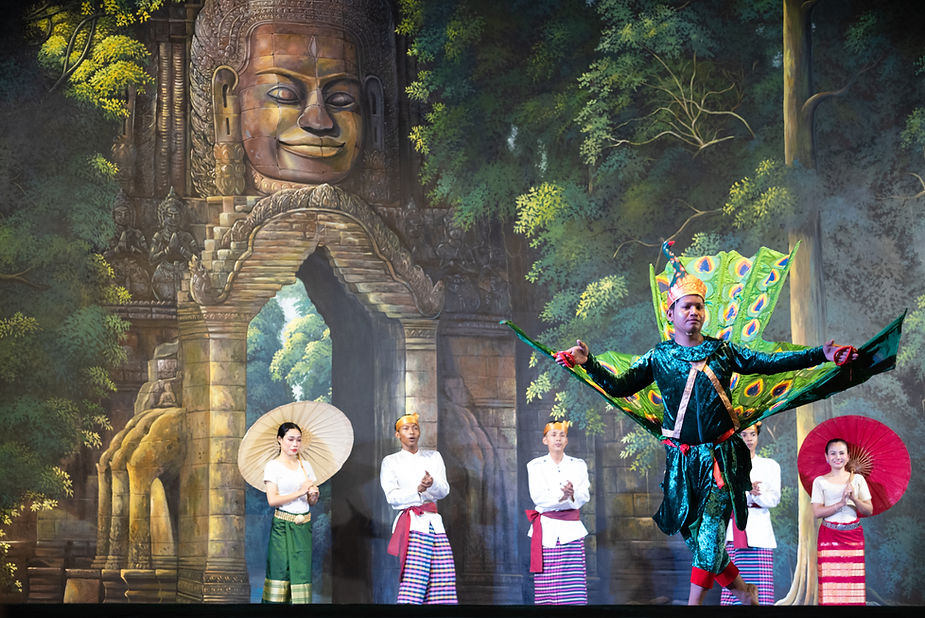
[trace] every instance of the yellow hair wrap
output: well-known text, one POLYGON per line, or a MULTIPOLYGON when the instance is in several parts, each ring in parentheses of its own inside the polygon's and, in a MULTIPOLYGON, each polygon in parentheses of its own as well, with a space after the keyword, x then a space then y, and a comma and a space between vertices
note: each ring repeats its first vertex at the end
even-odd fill
POLYGON ((547 423, 544 428, 543 435, 544 437, 550 431, 554 429, 563 431, 567 434, 570 423, 567 421, 552 421, 554 422, 547 423))
POLYGON ((398 431, 401 426, 408 424, 419 424, 419 415, 416 413, 410 413, 402 416, 396 421, 395 426, 395 430, 398 431))

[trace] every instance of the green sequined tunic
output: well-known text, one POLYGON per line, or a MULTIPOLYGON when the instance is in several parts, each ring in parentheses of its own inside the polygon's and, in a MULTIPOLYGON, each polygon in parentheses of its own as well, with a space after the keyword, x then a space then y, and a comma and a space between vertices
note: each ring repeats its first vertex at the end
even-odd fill
MULTIPOLYGON (((666 469, 663 484, 663 501, 654 519, 661 530, 669 536, 680 532, 684 538, 703 536, 700 545, 714 546, 716 533, 700 529, 705 510, 717 500, 711 498, 715 485, 713 477, 713 461, 715 457, 728 489, 737 525, 744 530, 747 516, 746 492, 751 488, 749 476, 751 467, 750 454, 738 434, 717 444, 713 443, 733 428, 732 418, 708 376, 701 372, 695 378, 678 439, 670 439, 671 445, 666 446, 666 469)), ((672 433, 692 363, 705 360, 729 398, 732 374, 771 374, 810 367, 826 361, 822 347, 772 354, 758 352, 736 344, 706 336, 700 345, 688 347, 669 341, 662 342, 639 358, 622 374, 614 375, 591 356, 583 366, 592 378, 613 397, 627 397, 656 381, 664 404, 663 432, 672 433)), ((728 521, 728 514, 717 513, 718 519, 728 521)), ((712 507, 725 511, 729 507, 712 507)))

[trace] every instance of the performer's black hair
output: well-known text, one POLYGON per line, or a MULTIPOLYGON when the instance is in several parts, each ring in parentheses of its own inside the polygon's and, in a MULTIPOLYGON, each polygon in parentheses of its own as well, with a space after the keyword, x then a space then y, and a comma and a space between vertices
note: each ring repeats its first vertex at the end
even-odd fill
POLYGON ((301 429, 296 423, 292 422, 286 422, 281 424, 278 430, 277 437, 282 439, 288 431, 292 429, 295 429, 302 433, 301 429))

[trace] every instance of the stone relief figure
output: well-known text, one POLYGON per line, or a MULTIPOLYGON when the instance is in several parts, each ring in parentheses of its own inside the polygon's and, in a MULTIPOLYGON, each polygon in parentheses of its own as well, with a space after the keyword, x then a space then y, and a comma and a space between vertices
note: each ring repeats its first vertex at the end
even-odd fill
POLYGON ((152 294, 151 277, 148 271, 148 246, 144 234, 134 226, 134 213, 131 206, 122 195, 113 206, 113 218, 116 228, 115 233, 108 249, 102 253, 114 270, 116 282, 127 289, 135 300, 143 300, 150 299, 152 294))
POLYGON ((149 262, 156 267, 151 280, 155 296, 159 300, 176 300, 177 294, 183 274, 187 270, 190 259, 199 252, 198 243, 190 232, 185 229, 186 206, 171 187, 170 194, 157 206, 157 213, 160 229, 152 236, 149 262))
POLYGON ((504 315, 510 311, 510 300, 507 281, 492 248, 490 227, 478 226, 465 230, 456 225, 450 214, 443 217, 443 235, 435 244, 434 252, 438 263, 437 274, 447 282, 447 300, 446 309, 453 312, 468 313, 480 312, 490 314, 504 315))
POLYGON ((270 194, 282 189, 338 183, 367 197, 383 198, 389 192, 380 186, 389 182, 382 169, 385 165, 385 104, 382 79, 377 74, 392 73, 386 63, 394 58, 389 42, 377 25, 391 18, 387 5, 374 0, 207 0, 198 17, 191 52, 191 89, 193 140, 193 182, 200 195, 270 194))

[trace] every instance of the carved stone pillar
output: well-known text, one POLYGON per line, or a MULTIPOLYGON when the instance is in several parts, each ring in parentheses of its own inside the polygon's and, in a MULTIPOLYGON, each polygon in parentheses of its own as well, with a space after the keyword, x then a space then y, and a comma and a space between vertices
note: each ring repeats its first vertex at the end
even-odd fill
POLYGON ((105 545, 97 547, 97 555, 93 563, 94 567, 99 567, 104 590, 104 601, 115 603, 125 602, 126 586, 120 572, 127 565, 129 542, 131 494, 127 462, 145 435, 155 417, 150 409, 132 418, 124 430, 114 438, 111 446, 101 458, 98 468, 102 497, 99 513, 102 522, 98 528, 98 538, 105 538, 105 545))
POLYGON ((113 466, 111 474, 112 512, 110 522, 110 532, 109 543, 110 549, 105 568, 110 569, 118 569, 124 566, 126 561, 128 533, 129 495, 129 489, 128 474, 124 467, 113 466))
POLYGON ((403 319, 401 323, 404 331, 405 345, 405 412, 417 412, 420 417, 421 440, 423 448, 436 449, 439 429, 437 403, 437 362, 436 339, 437 321, 424 319, 417 320, 403 319))
POLYGON ((251 315, 229 307, 215 308, 186 305, 178 310, 183 378, 183 399, 187 413, 187 454, 180 478, 182 499, 179 530, 178 600, 198 602, 248 602, 249 594, 244 547, 245 505, 244 482, 237 469, 237 452, 246 424, 246 334, 251 315))
MULTIPOLYGON (((93 568, 99 569, 105 566, 109 552, 109 535, 112 511, 111 476, 110 462, 112 451, 107 449, 97 466, 98 480, 98 502, 97 553, 92 564, 93 568)), ((118 439, 118 435, 114 441, 118 439)))
MULTIPOLYGON (((152 557, 152 500, 163 494, 163 489, 158 481, 159 493, 152 493, 152 486, 161 474, 168 470, 175 474, 181 465, 185 447, 185 408, 162 408, 151 413, 155 419, 146 435, 127 463, 127 469, 130 486, 129 538, 128 567, 134 569, 154 569, 152 557)), ((163 500, 158 503, 167 508, 163 500)), ((168 565, 174 567, 176 563, 168 565)))
POLYGON ((440 345, 440 389, 441 427, 446 436, 466 436, 465 440, 453 437, 440 443, 447 464, 451 490, 443 510, 452 537, 464 540, 453 545, 458 577, 458 592, 469 604, 521 603, 523 574, 518 555, 519 540, 524 526, 516 489, 523 475, 517 464, 517 444, 515 342, 494 319, 477 316, 443 316, 441 320, 440 345))

